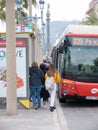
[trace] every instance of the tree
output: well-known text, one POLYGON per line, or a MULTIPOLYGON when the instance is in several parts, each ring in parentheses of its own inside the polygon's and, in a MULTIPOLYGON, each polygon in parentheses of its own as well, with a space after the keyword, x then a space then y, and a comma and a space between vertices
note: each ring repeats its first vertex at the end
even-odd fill
MULTIPOLYGON (((3 23, 4 22, 6 18, 5 19, 6 14, 5 9, 5 0, 0 0, 0 19, 3 23)), ((21 0, 22 2, 21 11, 20 9, 21 13, 21 17, 26 17, 27 15, 28 4, 28 0, 21 0)), ((33 7, 37 7, 37 3, 36 0, 31 0, 32 4, 33 5, 35 6, 33 7)), ((16 21, 18 17, 17 8, 15 10, 15 15, 16 21)), ((14 0, 16 1, 18 0, 14 0)), ((23 20, 22 19, 22 21, 23 21, 23 20)))
MULTIPOLYGON (((28 9, 28 0, 22 0, 22 4, 23 8, 28 9)), ((35 8, 37 6, 37 4, 36 0, 31 0, 32 4, 32 6, 33 4, 35 8)))
POLYGON ((7 59, 7 114, 11 116, 16 115, 17 113, 17 100, 16 85, 16 39, 15 24, 15 1, 13 0, 7 0, 5 1, 6 9, 6 47, 7 51, 6 49, 7 59))
POLYGON ((98 25, 98 18, 96 14, 97 13, 93 13, 89 15, 85 18, 86 19, 82 21, 81 24, 86 25, 98 25))
POLYGON ((16 115, 17 113, 17 100, 16 85, 16 41, 15 26, 15 9, 14 4, 15 6, 14 0, 6 0, 6 46, 7 62, 7 74, 6 72, 7 78, 7 114, 11 116, 16 115))
MULTIPOLYGON (((36 0, 20 0, 22 1, 21 5, 20 14, 21 12, 21 17, 20 21, 21 23, 25 23, 26 22, 25 18, 28 17, 27 10, 28 8, 29 10, 29 15, 31 11, 32 14, 32 5, 35 7, 37 7, 38 4, 37 4, 36 0)), ((17 14, 18 11, 16 9, 16 19, 18 19, 18 12, 17 14)), ((18 0, 16 0, 16 1, 17 1, 18 0)))
POLYGON ((3 23, 5 20, 5 0, 0 0, 0 18, 3 23))

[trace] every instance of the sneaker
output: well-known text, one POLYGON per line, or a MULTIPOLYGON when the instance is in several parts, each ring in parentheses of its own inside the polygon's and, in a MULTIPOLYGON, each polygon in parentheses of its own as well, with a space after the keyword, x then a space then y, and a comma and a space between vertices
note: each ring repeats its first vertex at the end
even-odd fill
POLYGON ((34 109, 37 110, 38 109, 38 105, 36 105, 38 104, 34 105, 34 109))
POLYGON ((38 108, 41 108, 41 106, 38 106, 38 108))
POLYGON ((29 97, 29 101, 32 102, 32 99, 30 98, 29 97))
POLYGON ((43 108, 46 108, 46 105, 43 105, 43 108))
POLYGON ((53 109, 55 108, 51 107, 48 109, 52 112, 55 110, 53 109))
POLYGON ((55 105, 54 107, 53 105, 53 109, 56 109, 55 105))

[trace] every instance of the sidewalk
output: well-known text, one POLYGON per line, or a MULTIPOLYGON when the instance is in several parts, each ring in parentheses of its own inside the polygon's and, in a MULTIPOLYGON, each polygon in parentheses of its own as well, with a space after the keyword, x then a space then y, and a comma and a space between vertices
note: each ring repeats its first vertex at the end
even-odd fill
POLYGON ((32 107, 28 110, 24 108, 20 109, 18 107, 18 115, 16 116, 7 116, 6 114, 6 110, 4 109, 0 109, 0 130, 68 130, 67 125, 65 118, 63 114, 63 112, 57 99, 56 100, 56 110, 53 111, 55 112, 50 112, 49 109, 49 103, 47 103, 47 108, 41 108, 37 110, 33 109, 32 107))

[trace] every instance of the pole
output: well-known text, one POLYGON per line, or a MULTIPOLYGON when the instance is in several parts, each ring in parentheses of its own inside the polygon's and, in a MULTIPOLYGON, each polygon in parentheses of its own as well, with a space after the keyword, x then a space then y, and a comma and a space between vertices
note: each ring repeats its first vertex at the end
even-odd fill
POLYGON ((43 35, 42 37, 43 33, 43 9, 41 9, 41 47, 43 51, 43 35))
POLYGON ((18 23, 20 26, 20 9, 18 7, 17 11, 18 9, 18 23))
POLYGON ((17 100, 16 85, 16 44, 15 29, 15 1, 13 0, 6 0, 6 46, 7 62, 7 108, 6 110, 8 115, 13 116, 11 115, 16 115, 17 113, 17 100))
POLYGON ((18 13, 18 21, 17 21, 19 25, 20 23, 21 19, 20 21, 21 15, 21 11, 20 13, 21 6, 21 2, 22 4, 21 0, 18 0, 16 1, 18 13))
POLYGON ((41 45, 42 51, 43 53, 43 48, 45 47, 43 47, 45 42, 43 41, 45 41, 44 36, 44 26, 43 17, 43 13, 45 1, 43 0, 39 0, 40 7, 41 13, 41 45))
MULTIPOLYGON (((28 0, 27 3, 28 1, 28 8, 29 12, 28 17, 31 19, 32 15, 32 0, 28 0)), ((32 23, 32 19, 31 21, 30 19, 29 23, 32 23)))
POLYGON ((50 15, 49 8, 50 10, 50 5, 48 3, 47 7, 47 11, 46 15, 47 19, 46 18, 47 24, 47 46, 46 44, 47 48, 47 56, 50 56, 50 51, 51 47, 50 42, 50 15))

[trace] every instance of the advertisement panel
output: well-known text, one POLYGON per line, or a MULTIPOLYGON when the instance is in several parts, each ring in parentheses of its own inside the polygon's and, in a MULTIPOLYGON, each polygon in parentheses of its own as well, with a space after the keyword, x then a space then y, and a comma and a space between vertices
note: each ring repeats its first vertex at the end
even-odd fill
MULTIPOLYGON (((29 39, 17 39, 16 42, 16 81, 17 93, 17 97, 22 98, 20 97, 24 98, 22 97, 27 97, 28 93, 27 95, 28 92, 27 89, 28 91, 27 86, 28 86, 27 81, 27 76, 28 78, 27 73, 27 40, 29 39)), ((6 54, 7 56, 6 51, 6 41, 1 39, 0 40, 0 98, 5 98, 7 96, 6 93, 6 86, 7 88, 6 83, 6 54)))

